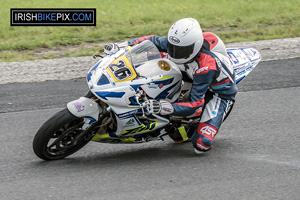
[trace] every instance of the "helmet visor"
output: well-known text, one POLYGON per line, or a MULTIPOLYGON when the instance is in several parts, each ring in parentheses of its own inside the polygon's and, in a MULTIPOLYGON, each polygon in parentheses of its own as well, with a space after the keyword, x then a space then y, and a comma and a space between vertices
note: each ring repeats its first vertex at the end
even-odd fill
POLYGON ((194 49, 194 44, 196 43, 190 44, 192 45, 181 47, 183 46, 178 46, 171 44, 168 40, 167 45, 167 52, 169 55, 171 57, 175 59, 183 59, 181 58, 187 59, 192 54, 194 49))

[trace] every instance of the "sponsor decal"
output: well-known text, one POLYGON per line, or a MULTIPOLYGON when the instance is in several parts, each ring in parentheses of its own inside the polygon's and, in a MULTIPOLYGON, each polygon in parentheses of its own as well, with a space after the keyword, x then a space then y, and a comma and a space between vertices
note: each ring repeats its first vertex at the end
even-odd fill
POLYGON ((157 84, 153 83, 149 83, 148 86, 148 88, 152 88, 156 89, 160 86, 157 84))
POLYGON ((164 86, 163 83, 158 84, 154 83, 149 83, 148 86, 150 88, 154 88, 155 89, 160 88, 160 89, 164 86))
POLYGON ((206 151, 210 149, 211 147, 204 145, 202 140, 200 136, 197 140, 197 146, 198 150, 202 151, 206 151))
POLYGON ((200 68, 195 71, 195 74, 199 75, 208 73, 209 69, 209 67, 202 67, 200 68))
POLYGON ((75 109, 76 107, 77 112, 80 112, 84 110, 84 106, 79 102, 75 102, 77 103, 74 103, 75 109))
POLYGON ((239 62, 235 55, 231 52, 228 52, 229 58, 231 63, 233 64, 237 64, 239 62))
POLYGON ((202 150, 205 151, 209 149, 210 148, 205 147, 205 146, 198 143, 197 142, 197 147, 202 150))
POLYGON ((125 127, 133 126, 135 124, 135 120, 132 118, 128 120, 124 126, 125 127))
POLYGON ((213 140, 218 131, 216 128, 208 124, 202 123, 199 126, 197 132, 198 130, 198 133, 210 139, 211 140, 213 140))
POLYGON ((125 119, 130 117, 136 113, 138 111, 136 110, 132 111, 130 111, 125 113, 119 114, 116 115, 120 118, 125 118, 125 119))
POLYGON ((177 37, 171 36, 170 35, 169 39, 171 42, 176 44, 180 43, 180 41, 177 37))
POLYGON ((252 64, 250 67, 246 66, 247 67, 249 67, 245 69, 244 67, 240 70, 239 71, 236 75, 236 77, 241 76, 244 74, 245 74, 253 69, 254 67, 252 64))
POLYGON ((161 52, 160 54, 162 59, 163 58, 169 59, 169 54, 165 52, 161 52))
POLYGON ((146 125, 142 124, 141 126, 133 128, 134 129, 130 129, 124 130, 124 133, 120 135, 131 135, 147 131, 150 131, 154 130, 157 125, 157 122, 153 122, 153 123, 146 125))

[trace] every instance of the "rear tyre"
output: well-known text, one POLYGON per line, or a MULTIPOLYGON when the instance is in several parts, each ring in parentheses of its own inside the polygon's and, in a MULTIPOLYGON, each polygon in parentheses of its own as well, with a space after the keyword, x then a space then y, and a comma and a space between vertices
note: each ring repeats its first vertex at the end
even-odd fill
POLYGON ((84 118, 79 118, 70 113, 67 108, 59 112, 54 115, 42 125, 35 135, 33 142, 33 149, 35 154, 40 158, 44 160, 55 160, 64 158, 74 153, 80 149, 88 143, 92 138, 95 134, 97 130, 93 130, 95 126, 94 124, 84 132, 83 137, 77 137, 84 131, 80 129, 84 123, 84 118))

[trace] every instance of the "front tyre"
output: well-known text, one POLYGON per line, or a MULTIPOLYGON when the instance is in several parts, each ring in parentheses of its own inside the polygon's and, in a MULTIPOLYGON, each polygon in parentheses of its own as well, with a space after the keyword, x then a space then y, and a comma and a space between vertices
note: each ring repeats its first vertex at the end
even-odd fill
POLYGON ((33 149, 35 154, 40 158, 44 160, 55 160, 64 158, 72 154, 80 149, 88 143, 92 138, 96 132, 93 125, 85 131, 82 137, 78 137, 83 131, 81 128, 84 123, 84 118, 79 118, 70 113, 67 108, 59 112, 54 115, 42 125, 36 134, 33 141, 33 149))

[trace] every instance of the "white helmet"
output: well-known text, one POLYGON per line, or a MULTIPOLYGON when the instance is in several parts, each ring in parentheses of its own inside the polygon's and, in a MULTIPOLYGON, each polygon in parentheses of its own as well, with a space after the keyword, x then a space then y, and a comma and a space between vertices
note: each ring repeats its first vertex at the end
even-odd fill
POLYGON ((174 23, 170 29, 169 30, 167 38, 167 47, 168 45, 167 51, 172 61, 178 64, 182 64, 187 62, 194 58, 200 50, 202 46, 203 42, 203 36, 202 31, 200 25, 196 19, 190 18, 184 18, 174 23))

